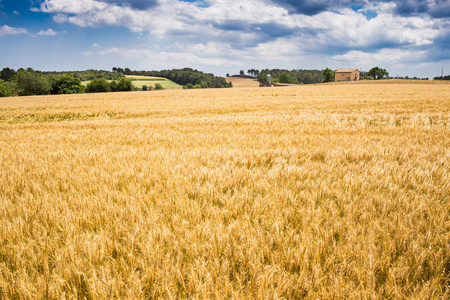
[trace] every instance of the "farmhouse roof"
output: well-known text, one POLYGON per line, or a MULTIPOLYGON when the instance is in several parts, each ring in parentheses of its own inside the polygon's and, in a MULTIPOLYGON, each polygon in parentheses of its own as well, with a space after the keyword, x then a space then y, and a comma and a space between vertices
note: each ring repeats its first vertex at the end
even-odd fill
POLYGON ((358 69, 353 68, 351 69, 338 69, 334 71, 340 73, 342 72, 345 73, 356 71, 358 71, 358 69))

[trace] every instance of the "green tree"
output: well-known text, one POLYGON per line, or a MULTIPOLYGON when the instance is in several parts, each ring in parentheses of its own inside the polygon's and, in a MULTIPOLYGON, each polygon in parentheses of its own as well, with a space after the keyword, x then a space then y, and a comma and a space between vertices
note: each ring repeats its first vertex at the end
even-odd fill
POLYGON ((84 89, 81 83, 81 80, 77 78, 76 79, 72 76, 68 74, 64 74, 56 78, 55 77, 51 77, 51 94, 74 94, 83 93, 84 89))
POLYGON ((148 90, 148 86, 147 85, 143 85, 142 87, 142 91, 147 91, 148 90))
POLYGON ((0 70, 0 79, 5 81, 9 81, 13 80, 14 76, 16 75, 16 71, 7 67, 8 68, 3 68, 1 72, 0 70))
POLYGON ((13 91, 8 85, 8 84, 1 79, 0 80, 0 97, 8 97, 13 95, 13 91))
POLYGON ((367 75, 371 77, 376 80, 379 79, 388 78, 389 74, 386 70, 378 67, 375 67, 371 69, 367 72, 367 75))
POLYGON ((114 80, 109 83, 110 87, 110 91, 112 92, 116 92, 117 90, 117 88, 118 84, 116 80, 114 80))
POLYGON ((164 88, 160 83, 156 83, 155 85, 155 89, 158 90, 163 90, 164 88))
POLYGON ((315 83, 315 81, 314 77, 312 73, 306 73, 304 79, 304 83, 306 84, 310 84, 315 83))
POLYGON ((109 92, 111 91, 111 87, 109 83, 106 79, 100 78, 96 79, 94 79, 89 83, 87 84, 86 89, 85 89, 87 93, 92 93, 109 92))
POLYGON ((31 68, 26 69, 21 68, 18 71, 13 80, 17 94, 20 96, 35 95, 46 95, 50 93, 51 87, 48 78, 40 73, 42 72, 35 71, 31 68))
POLYGON ((257 77, 259 74, 259 70, 253 69, 251 69, 247 71, 248 74, 253 77, 257 77))
POLYGON ((289 74, 283 73, 281 74, 280 74, 279 78, 279 82, 282 83, 286 83, 290 84, 294 83, 294 81, 292 77, 289 74))
POLYGON ((258 81, 261 83, 265 83, 267 78, 268 73, 266 72, 261 72, 258 76, 258 81))
POLYGON ((334 78, 335 76, 334 71, 328 68, 327 68, 322 71, 322 75, 323 79, 322 82, 333 82, 335 78, 334 78))
POLYGON ((116 90, 114 90, 119 92, 126 91, 133 91, 134 89, 134 87, 132 83, 132 79, 126 77, 122 77, 117 83, 116 90))

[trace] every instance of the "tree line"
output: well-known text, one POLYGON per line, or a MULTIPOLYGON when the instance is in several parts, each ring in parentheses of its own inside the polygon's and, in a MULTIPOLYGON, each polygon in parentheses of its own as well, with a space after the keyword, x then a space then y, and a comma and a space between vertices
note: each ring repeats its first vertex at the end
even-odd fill
POLYGON ((63 75, 69 75, 82 81, 90 81, 96 79, 100 79, 102 78, 108 80, 120 80, 120 78, 124 77, 124 74, 120 73, 103 70, 97 70, 87 69, 89 70, 79 71, 67 71, 59 72, 55 71, 45 72, 41 72, 45 75, 47 75, 57 77, 63 75))
POLYGON ((280 69, 263 69, 260 71, 254 69, 250 69, 248 73, 257 77, 260 82, 265 82, 268 74, 270 74, 273 82, 285 83, 294 84, 307 84, 318 83, 322 82, 323 78, 322 71, 320 70, 310 70, 296 69, 292 70, 280 69))
POLYGON ((216 76, 210 73, 204 73, 200 71, 194 69, 188 68, 167 70, 157 71, 133 71, 128 68, 123 69, 114 67, 113 72, 121 73, 126 75, 145 76, 149 76, 162 77, 170 80, 186 88, 225 88, 232 87, 231 82, 227 83, 225 78, 216 76))
MULTIPOLYGON (((257 78, 262 83, 266 82, 266 76, 270 73, 272 82, 277 83, 302 84, 306 84, 328 82, 333 82, 335 79, 335 73, 331 68, 326 68, 323 70, 306 70, 298 69, 294 70, 278 69, 262 69, 261 71, 256 69, 249 69, 246 76, 244 70, 240 70, 239 75, 232 75, 239 77, 248 77, 257 78)), ((378 67, 374 67, 367 71, 360 71, 360 80, 374 80, 394 78, 397 79, 415 79, 428 80, 428 78, 419 78, 415 77, 409 78, 408 76, 404 77, 389 77, 389 72, 385 69, 378 67)), ((433 80, 450 80, 450 75, 444 76, 434 77, 433 80)), ((228 73, 226 77, 230 77, 228 73)))
POLYGON ((112 72, 91 70, 76 72, 43 72, 35 70, 31 68, 25 69, 21 68, 16 71, 9 68, 4 68, 0 73, 0 97, 15 96, 47 95, 52 94, 73 94, 84 93, 129 91, 136 90, 132 84, 132 80, 127 78, 121 74, 116 74, 112 72), (81 80, 92 80, 84 87, 81 80))
POLYGON ((450 75, 445 75, 447 76, 439 76, 432 78, 435 80, 450 80, 450 75))
MULTIPOLYGON (((277 69, 264 69, 260 71, 253 69, 248 70, 247 72, 250 76, 257 77, 260 82, 265 82, 268 74, 270 74, 273 82, 277 83, 300 84, 309 84, 327 82, 333 82, 335 79, 335 72, 329 68, 325 68, 324 70, 305 70, 299 69, 295 70, 277 69)), ((369 72, 361 72, 361 79, 372 79, 376 80, 378 79, 389 78, 389 73, 384 69, 377 67, 373 67, 369 72)), ((244 74, 243 70, 240 71, 240 77, 244 74)))

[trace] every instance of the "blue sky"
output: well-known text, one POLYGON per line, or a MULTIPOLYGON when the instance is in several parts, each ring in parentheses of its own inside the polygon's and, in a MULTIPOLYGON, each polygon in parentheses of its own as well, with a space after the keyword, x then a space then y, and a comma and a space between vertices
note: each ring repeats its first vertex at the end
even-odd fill
POLYGON ((439 76, 443 66, 445 75, 450 74, 450 0, 403 0, 399 1, 337 0, 250 0, 246 1, 216 0, 189 1, 170 0, 0 0, 0 68, 7 67, 17 69, 21 67, 51 71, 97 69, 111 70, 113 66, 138 70, 156 70, 189 67, 223 76, 227 73, 234 74, 241 70, 269 68, 303 69, 346 68, 358 68, 366 71, 375 66, 385 68, 391 75, 429 77, 439 76))

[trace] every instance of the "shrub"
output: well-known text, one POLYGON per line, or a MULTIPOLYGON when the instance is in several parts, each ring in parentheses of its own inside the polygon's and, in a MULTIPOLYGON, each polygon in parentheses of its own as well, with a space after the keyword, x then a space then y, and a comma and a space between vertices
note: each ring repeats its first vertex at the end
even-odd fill
POLYGON ((76 78, 76 80, 73 76, 66 74, 65 74, 56 78, 52 76, 50 77, 52 82, 51 87, 51 94, 72 94, 83 93, 84 91, 83 87, 81 83, 80 79, 76 78))
POLYGON ((99 79, 94 79, 89 83, 87 84, 86 88, 86 92, 89 93, 90 93, 111 92, 111 86, 106 79, 101 78, 99 79))
POLYGON ((147 91, 148 88, 147 85, 143 85, 142 87, 142 91, 147 91))
POLYGON ((117 90, 117 85, 118 85, 117 81, 113 80, 115 81, 112 81, 109 83, 110 87, 110 91, 112 92, 116 92, 117 90))
POLYGON ((125 91, 133 91, 134 89, 134 87, 132 83, 132 80, 126 77, 121 77, 117 83, 116 91, 120 92, 125 91))
POLYGON ((163 90, 164 88, 160 83, 156 83, 155 85, 155 89, 158 90, 163 90))

